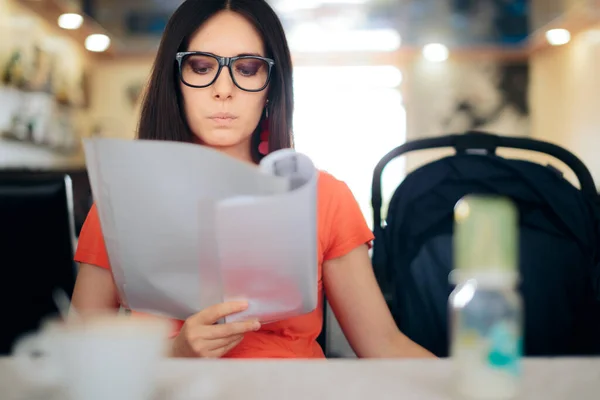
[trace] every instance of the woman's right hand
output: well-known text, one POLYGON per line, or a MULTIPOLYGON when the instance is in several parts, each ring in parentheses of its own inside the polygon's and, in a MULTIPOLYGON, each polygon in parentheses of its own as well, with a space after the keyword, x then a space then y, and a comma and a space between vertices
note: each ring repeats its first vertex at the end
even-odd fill
POLYGON ((179 333, 172 343, 172 357, 192 357, 215 358, 221 357, 240 343, 245 333, 260 330, 261 324, 257 321, 250 321, 216 324, 216 322, 225 317, 246 310, 248 306, 247 302, 228 302, 214 305, 203 310, 187 319, 179 333))

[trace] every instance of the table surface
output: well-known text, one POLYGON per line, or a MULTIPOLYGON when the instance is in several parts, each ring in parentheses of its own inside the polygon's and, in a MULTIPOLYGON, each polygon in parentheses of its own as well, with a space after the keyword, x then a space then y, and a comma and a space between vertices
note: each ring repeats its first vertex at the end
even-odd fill
MULTIPOLYGON (((303 399, 374 399, 431 400, 452 399, 451 381, 452 365, 451 360, 364 360, 346 359, 311 361, 292 361, 272 360, 250 361, 215 360, 178 360, 172 359, 161 362, 156 400, 180 400, 212 398, 227 399, 303 399)), ((573 399, 582 400, 600 400, 600 358, 541 358, 524 360, 524 382, 520 399, 535 400, 573 399)), ((60 399, 60 395, 47 388, 32 388, 24 384, 16 374, 13 361, 9 358, 0 358, 0 398, 4 400, 31 399, 60 399)))

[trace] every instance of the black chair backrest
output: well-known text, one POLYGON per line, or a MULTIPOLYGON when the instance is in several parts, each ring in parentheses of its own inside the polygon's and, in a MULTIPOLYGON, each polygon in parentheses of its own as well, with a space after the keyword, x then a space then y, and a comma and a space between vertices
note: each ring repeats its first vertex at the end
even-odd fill
POLYGON ((56 177, 38 177, 33 173, 29 175, 21 175, 0 180, 0 263, 2 274, 0 300, 4 323, 0 335, 0 354, 8 354, 17 338, 25 333, 37 329, 44 319, 56 315, 58 311, 53 301, 53 291, 58 288, 63 290, 71 297, 76 275, 76 266, 73 260, 74 242, 73 198, 70 178, 66 176, 56 177))
POLYGON ((595 202, 600 203, 600 199, 592 175, 584 164, 574 154, 559 146, 539 140, 524 138, 499 136, 484 132, 473 131, 463 134, 455 134, 412 141, 398 147, 387 153, 377 164, 373 174, 372 185, 372 201, 374 224, 375 229, 381 226, 381 209, 382 205, 381 178, 385 167, 394 159, 407 153, 419 150, 443 148, 454 148, 458 154, 473 150, 483 150, 490 154, 495 154, 498 148, 503 148, 527 150, 547 154, 565 163, 575 174, 579 181, 582 193, 591 199, 595 199, 595 202))

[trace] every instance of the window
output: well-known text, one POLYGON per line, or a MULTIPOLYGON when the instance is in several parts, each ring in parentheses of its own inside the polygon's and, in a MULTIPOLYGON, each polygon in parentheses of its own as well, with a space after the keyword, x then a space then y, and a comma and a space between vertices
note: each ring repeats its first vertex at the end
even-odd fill
MULTIPOLYGON (((401 94, 397 88, 402 78, 401 72, 393 66, 346 66, 338 67, 328 66, 318 67, 308 66, 294 68, 295 113, 294 126, 296 150, 309 156, 318 168, 326 171, 347 183, 357 200, 365 217, 372 229, 371 189, 372 175, 377 163, 386 153, 406 141, 406 115, 401 94)), ((394 160, 386 169, 383 178, 383 196, 387 201, 404 176, 404 158, 394 160)))

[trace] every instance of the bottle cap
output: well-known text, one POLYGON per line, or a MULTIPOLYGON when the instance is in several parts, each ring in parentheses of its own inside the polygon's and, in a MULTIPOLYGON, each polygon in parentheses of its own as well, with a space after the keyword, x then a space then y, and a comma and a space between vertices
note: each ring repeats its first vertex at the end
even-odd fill
POLYGON ((467 279, 486 276, 487 278, 504 276, 516 281, 518 274, 518 215, 516 207, 512 201, 503 197, 476 195, 467 195, 456 204, 454 212, 454 279, 461 281, 467 279))

